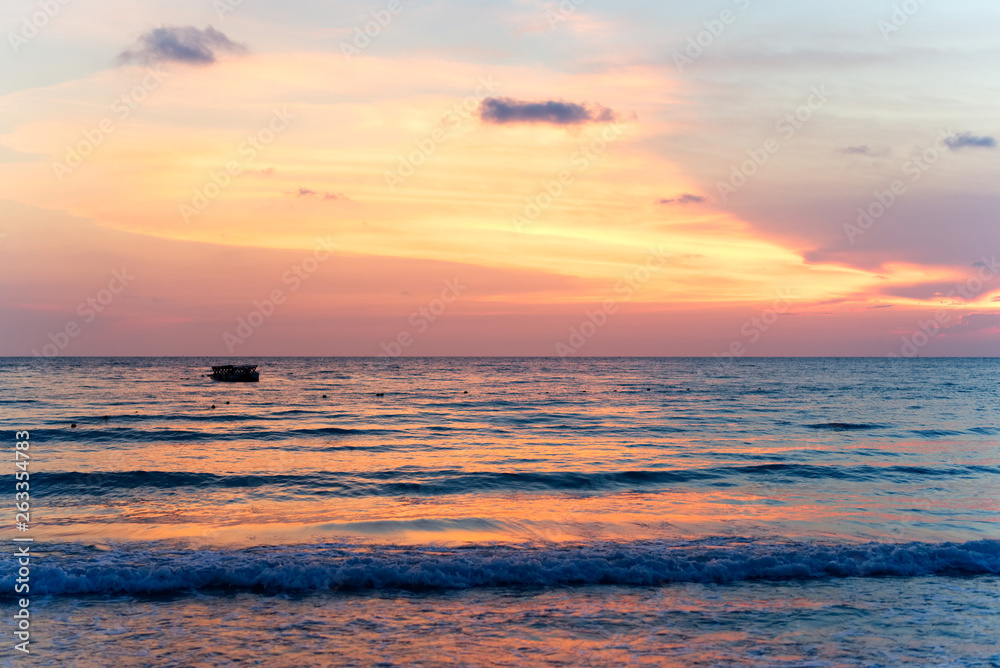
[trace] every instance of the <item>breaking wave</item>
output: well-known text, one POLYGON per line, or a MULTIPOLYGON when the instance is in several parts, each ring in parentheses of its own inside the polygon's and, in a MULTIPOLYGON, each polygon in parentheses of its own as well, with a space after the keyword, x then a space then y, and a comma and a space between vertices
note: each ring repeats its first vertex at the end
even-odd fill
MULTIPOLYGON (((764 581, 812 580, 825 578, 1000 574, 1000 539, 958 543, 863 543, 859 544, 753 543, 746 539, 728 538, 683 542, 592 543, 568 546, 523 546, 483 545, 463 547, 410 547, 339 544, 231 549, 196 549, 152 543, 130 543, 117 546, 39 545, 34 549, 50 553, 32 568, 31 593, 37 595, 142 595, 212 591, 301 592, 397 589, 406 590, 443 590, 494 587, 540 587, 608 585, 660 586, 684 582, 726 583, 755 580, 764 581)), ((13 575, 6 575, 0 591, 13 596, 13 575)))

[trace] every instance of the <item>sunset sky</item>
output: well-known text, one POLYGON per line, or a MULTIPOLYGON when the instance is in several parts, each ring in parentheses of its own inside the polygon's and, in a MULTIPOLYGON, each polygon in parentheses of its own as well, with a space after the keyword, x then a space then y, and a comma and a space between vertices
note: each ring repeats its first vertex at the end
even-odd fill
POLYGON ((1000 355, 1000 87, 1000 6, 984 0, 797 2, 791 0, 506 2, 183 0, 7 0, 0 16, 0 355, 85 355, 1000 355))

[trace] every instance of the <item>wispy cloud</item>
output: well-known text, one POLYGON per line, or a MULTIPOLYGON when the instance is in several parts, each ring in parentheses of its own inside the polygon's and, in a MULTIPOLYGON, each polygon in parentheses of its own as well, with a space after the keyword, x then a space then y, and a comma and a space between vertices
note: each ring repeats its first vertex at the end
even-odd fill
POLYGON ((947 325, 942 329, 950 334, 979 332, 996 334, 1000 332, 1000 314, 994 313, 973 312, 961 315, 956 323, 947 325))
POLYGON ((520 123, 545 123, 557 125, 574 125, 597 122, 608 122, 616 120, 617 116, 612 110, 598 105, 594 106, 558 101, 527 102, 506 98, 487 98, 482 101, 480 108, 480 118, 485 122, 497 124, 520 123))
POLYGON ((141 35, 134 47, 121 53, 118 58, 120 64, 135 63, 150 64, 160 62, 175 62, 199 65, 208 65, 216 62, 218 52, 226 52, 237 54, 247 53, 244 45, 232 41, 224 34, 209 26, 204 29, 199 29, 193 26, 164 26, 149 31, 141 35))
POLYGON ((988 136, 976 136, 967 132, 948 137, 945 141, 949 148, 954 151, 967 147, 980 148, 995 148, 997 145, 997 141, 994 137, 988 136))
POLYGON ((862 155, 872 157, 884 157, 889 155, 890 151, 889 147, 872 147, 868 145, 858 145, 856 146, 850 146, 838 150, 838 152, 849 155, 862 155))
POLYGON ((657 202, 662 205, 680 204, 681 205, 697 203, 702 203, 707 201, 705 197, 688 193, 686 193, 674 198, 667 198, 661 199, 657 202))
POLYGON ((324 200, 332 200, 347 201, 350 199, 341 193, 337 193, 325 192, 321 193, 306 187, 301 187, 294 191, 288 192, 287 194, 299 197, 320 198, 324 200))

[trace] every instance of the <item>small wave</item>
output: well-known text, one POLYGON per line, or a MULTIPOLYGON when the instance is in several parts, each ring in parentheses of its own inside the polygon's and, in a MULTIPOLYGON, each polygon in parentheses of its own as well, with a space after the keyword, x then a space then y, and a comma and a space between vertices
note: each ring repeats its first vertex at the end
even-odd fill
POLYGON ((176 489, 188 487, 208 487, 247 488, 285 484, 296 481, 297 476, 289 475, 222 475, 194 472, 138 471, 80 472, 40 472, 32 474, 32 480, 37 482, 37 496, 45 496, 56 494, 75 493, 99 495, 105 493, 123 492, 139 489, 176 489))
MULTIPOLYGON (((1000 540, 953 543, 864 544, 752 543, 743 538, 687 543, 662 542, 604 543, 554 547, 485 545, 458 548, 363 546, 343 544, 234 549, 166 549, 156 544, 118 545, 111 550, 72 545, 45 548, 53 556, 32 569, 32 593, 38 595, 140 595, 212 591, 298 592, 350 590, 447 590, 492 587, 546 587, 606 585, 659 586, 687 582, 723 583, 755 580, 764 581, 813 580, 840 577, 866 577, 1000 574, 1000 540)), ((13 597, 14 574, 3 576, 0 597, 13 597)))
MULTIPOLYGON (((107 426, 96 428, 81 425, 76 428, 32 430, 33 437, 40 441, 110 444, 156 442, 205 442, 250 440, 261 441, 280 441, 295 437, 299 438, 380 434, 388 430, 333 427, 322 427, 291 429, 264 429, 244 426, 226 431, 210 431, 187 429, 166 429, 107 426)), ((223 418, 211 420, 220 423, 234 422, 243 418, 223 418)))
POLYGON ((283 433, 291 435, 302 436, 306 437, 315 436, 350 435, 353 434, 380 434, 388 432, 392 430, 376 429, 363 429, 334 427, 325 427, 294 429, 285 430, 283 433))
POLYGON ((881 428, 881 425, 874 424, 860 423, 828 422, 830 423, 807 424, 806 427, 811 429, 822 430, 841 431, 868 430, 881 428))
POLYGON ((340 472, 322 471, 300 474, 270 474, 266 473, 224 474, 162 471, 40 472, 33 475, 39 496, 80 495, 126 496, 140 489, 178 490, 184 488, 268 488, 272 491, 343 497, 376 496, 431 496, 499 492, 559 492, 652 491, 689 483, 734 484, 761 476, 773 482, 793 483, 806 480, 827 479, 862 481, 911 482, 916 478, 967 477, 1000 473, 998 469, 983 466, 947 467, 920 466, 818 465, 778 463, 762 463, 732 466, 662 470, 554 472, 550 471, 521 472, 442 470, 423 470, 410 467, 389 470, 340 472))

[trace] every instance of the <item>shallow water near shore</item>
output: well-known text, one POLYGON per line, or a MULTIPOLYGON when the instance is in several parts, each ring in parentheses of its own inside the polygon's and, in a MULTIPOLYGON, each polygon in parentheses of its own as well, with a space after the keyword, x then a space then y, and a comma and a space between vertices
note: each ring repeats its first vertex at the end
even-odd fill
POLYGON ((667 587, 492 588, 429 594, 393 591, 335 595, 320 593, 297 596, 248 594, 177 596, 169 598, 48 599, 37 608, 46 621, 37 649, 39 665, 64 665, 51 657, 77 657, 80 665, 266 665, 270 666, 375 665, 457 665, 508 666, 530 665, 801 666, 994 666, 1000 658, 996 644, 1000 581, 995 575, 972 578, 844 579, 783 583, 678 584, 667 587))
MULTIPOLYGON (((253 664, 608 665, 640 661, 671 665, 999 665, 1000 654, 986 639, 1000 632, 1000 422, 997 360, 959 359, 605 359, 261 359, 259 384, 215 383, 204 376, 209 366, 231 360, 185 358, 41 359, 0 359, 4 431, 30 430, 35 654, 38 665, 92 665, 80 648, 98 648, 117 665, 253 664)), ((6 572, 1 596, 13 597, 13 576, 6 572)))

